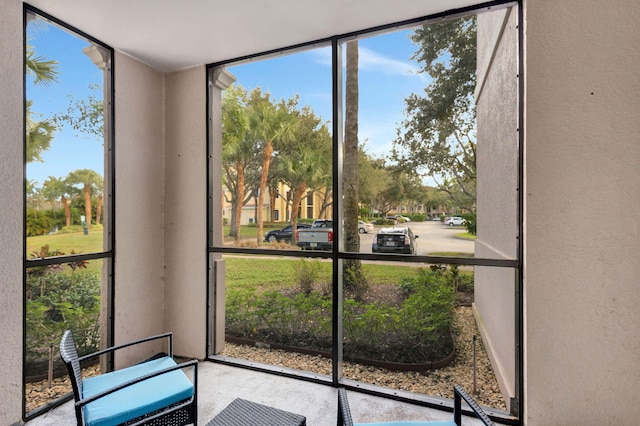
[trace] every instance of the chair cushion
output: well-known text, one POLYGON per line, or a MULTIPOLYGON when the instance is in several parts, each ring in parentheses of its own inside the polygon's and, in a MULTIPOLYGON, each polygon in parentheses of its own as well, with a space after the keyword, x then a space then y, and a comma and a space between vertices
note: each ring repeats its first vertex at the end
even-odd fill
MULTIPOLYGON (((103 397, 85 406, 84 411, 86 425, 97 426, 116 425, 152 412, 193 396, 195 387, 182 370, 176 370, 143 381, 103 397)), ((83 398, 86 398, 138 377, 176 365, 175 361, 168 356, 139 364, 123 369, 93 377, 83 380, 83 398)))
POLYGON ((354 423, 353 426, 456 426, 456 423, 451 420, 449 421, 397 421, 387 422, 365 423, 354 423))

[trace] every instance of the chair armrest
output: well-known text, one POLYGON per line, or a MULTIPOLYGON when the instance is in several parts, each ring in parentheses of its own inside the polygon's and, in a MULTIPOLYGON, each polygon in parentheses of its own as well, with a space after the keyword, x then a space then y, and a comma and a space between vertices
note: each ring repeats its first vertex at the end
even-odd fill
POLYGON ((458 385, 454 384, 454 422, 459 426, 461 425, 461 401, 463 398, 470 407, 476 416, 478 418, 482 421, 484 425, 489 426, 494 426, 494 424, 487 415, 481 407, 477 404, 467 392, 458 385))
POLYGON ((114 352, 117 350, 132 346, 150 341, 156 340, 164 338, 168 338, 168 355, 173 357, 172 338, 172 332, 167 332, 169 333, 165 333, 140 339, 123 344, 111 347, 89 354, 83 356, 78 358, 78 362, 79 362, 105 354, 114 352))
POLYGON ((351 415, 348 401, 345 388, 338 388, 338 401, 337 426, 353 426, 353 421, 351 415))
POLYGON ((194 381, 194 394, 197 390, 197 368, 198 360, 193 360, 178 364, 174 366, 165 368, 139 377, 135 379, 130 380, 84 399, 79 400, 74 404, 78 407, 82 407, 101 398, 125 388, 129 387, 137 383, 177 370, 190 367, 194 367, 194 373, 193 377, 194 381))

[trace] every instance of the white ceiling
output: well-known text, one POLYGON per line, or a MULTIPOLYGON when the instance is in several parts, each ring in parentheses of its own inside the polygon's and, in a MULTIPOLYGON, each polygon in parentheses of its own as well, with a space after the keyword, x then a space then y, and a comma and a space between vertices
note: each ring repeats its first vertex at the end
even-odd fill
POLYGON ((30 4, 116 49, 136 58, 160 71, 169 72, 201 64, 206 64, 325 38, 477 4, 479 0, 226 0, 29 0, 30 4))

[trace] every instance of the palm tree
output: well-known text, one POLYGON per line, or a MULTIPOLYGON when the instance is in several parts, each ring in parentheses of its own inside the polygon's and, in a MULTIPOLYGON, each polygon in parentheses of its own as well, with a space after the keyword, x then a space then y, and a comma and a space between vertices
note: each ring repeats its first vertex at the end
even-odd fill
POLYGON ((287 140, 291 138, 294 124, 289 113, 290 109, 295 105, 295 100, 288 103, 282 102, 276 106, 270 100, 270 95, 267 93, 263 95, 260 89, 256 88, 251 94, 249 123, 252 133, 261 147, 262 159, 261 177, 258 194, 257 206, 257 241, 258 245, 262 245, 263 233, 263 207, 269 174, 269 170, 274 150, 274 143, 283 140, 287 140))
MULTIPOLYGON (((291 215, 292 229, 297 229, 297 222, 299 214, 299 207, 303 196, 310 190, 316 189, 323 181, 327 173, 328 163, 328 158, 317 151, 302 149, 292 155, 280 156, 274 162, 275 173, 280 181, 284 183, 291 188, 292 193, 291 208, 291 215)), ((294 231, 292 239, 292 244, 296 243, 296 236, 294 231)))
POLYGON ((52 203, 59 198, 64 209, 65 217, 65 226, 68 227, 71 225, 71 213, 69 203, 69 198, 73 195, 75 191, 72 185, 67 181, 69 180, 49 176, 47 180, 43 183, 43 187, 42 192, 44 197, 52 203))
POLYGON ((82 188, 84 199, 86 223, 87 228, 91 227, 92 208, 91 197, 91 189, 97 190, 103 186, 103 177, 94 171, 89 169, 80 169, 69 173, 67 180, 71 185, 82 185, 82 188))
POLYGON ((237 242, 240 237, 240 231, 242 207, 245 203, 245 194, 248 187, 245 180, 247 167, 250 167, 255 156, 254 142, 248 137, 249 128, 246 107, 246 92, 241 86, 235 85, 226 89, 222 102, 222 124, 223 132, 222 147, 223 165, 225 173, 225 184, 231 193, 232 217, 229 235, 234 237, 237 242))
MULTIPOLYGON (((50 120, 34 121, 32 111, 33 101, 27 99, 26 104, 26 161, 29 162, 37 161, 42 162, 41 153, 49 148, 56 128, 50 120)), ((58 70, 57 61, 50 60, 46 60, 41 56, 36 56, 33 46, 27 44, 26 61, 26 66, 25 73, 33 78, 33 84, 47 86, 52 83, 57 81, 58 70)))
POLYGON ((26 65, 26 74, 34 78, 33 83, 36 84, 41 84, 46 86, 54 82, 57 82, 58 68, 58 62, 54 60, 47 60, 41 56, 36 56, 35 50, 33 46, 27 44, 26 59, 25 63, 26 65))
MULTIPOLYGON (((344 242, 346 251, 359 252, 360 248, 360 241, 358 229, 358 214, 359 210, 358 189, 358 104, 359 100, 358 85, 358 41, 354 40, 346 43, 346 71, 345 94, 345 119, 344 142, 344 166, 343 170, 344 186, 344 242)), ((364 282, 362 278, 361 264, 359 260, 345 260, 345 277, 344 281, 346 285, 358 290, 364 282)))

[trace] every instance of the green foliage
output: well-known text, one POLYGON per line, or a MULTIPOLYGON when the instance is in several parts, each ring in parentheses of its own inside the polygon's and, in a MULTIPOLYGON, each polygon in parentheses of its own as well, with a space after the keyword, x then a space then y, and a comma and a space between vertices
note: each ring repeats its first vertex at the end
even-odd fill
POLYGON ((26 332, 26 347, 27 371, 31 374, 38 373, 32 370, 36 364, 48 358, 49 347, 53 344, 56 349, 62 334, 67 328, 71 330, 77 343, 79 356, 99 350, 100 332, 99 328, 100 302, 100 276, 94 272, 80 272, 76 266, 73 273, 61 272, 53 268, 30 268, 27 275, 26 332))
POLYGON ((423 214, 413 214, 409 216, 410 219, 415 222, 424 222, 426 218, 427 217, 423 214))
POLYGON ((476 212, 472 212, 474 213, 470 213, 462 215, 466 222, 465 223, 466 228, 469 233, 473 235, 477 235, 477 217, 476 212))
POLYGON ((357 261, 345 261, 345 265, 343 273, 344 288, 352 292, 356 300, 361 300, 368 289, 369 285, 361 264, 357 261))
POLYGON ((461 18, 426 24, 416 30, 410 37, 418 48, 412 58, 422 64, 421 72, 428 74, 432 80, 422 94, 413 94, 405 99, 406 108, 405 113, 406 118, 398 129, 392 152, 394 158, 404 169, 432 177, 440 190, 446 193, 455 204, 468 209, 474 207, 476 195, 476 113, 473 92, 476 86, 476 16, 469 16, 461 18))
POLYGON ((320 261, 317 259, 309 260, 305 259, 301 259, 294 263, 294 268, 295 276, 301 291, 307 295, 311 293, 314 285, 320 273, 320 261))
POLYGON ((375 220, 375 224, 378 225, 394 225, 395 223, 395 221, 393 220, 381 218, 375 220))
MULTIPOLYGON (((381 303, 368 303, 348 298, 344 303, 344 320, 345 354, 349 356, 398 362, 424 362, 442 359, 452 350, 451 330, 453 319, 452 309, 455 299, 455 287, 451 279, 452 275, 444 268, 421 270, 417 275, 401 280, 406 297, 401 306, 397 307, 381 303)), ((331 298, 315 293, 300 293, 294 296, 287 296, 279 291, 270 291, 260 294, 254 291, 231 290, 227 292, 226 331, 229 335, 269 342, 321 350, 330 350, 332 345, 331 334, 331 298)))
POLYGON ((359 210, 359 216, 362 218, 367 218, 369 217, 371 213, 371 209, 366 207, 361 207, 359 210))
MULTIPOLYGON (((27 237, 39 235, 44 235, 50 232, 58 223, 50 211, 37 210, 32 208, 28 208, 27 211, 26 221, 27 237)), ((64 225, 64 215, 62 218, 62 225, 64 225)))

